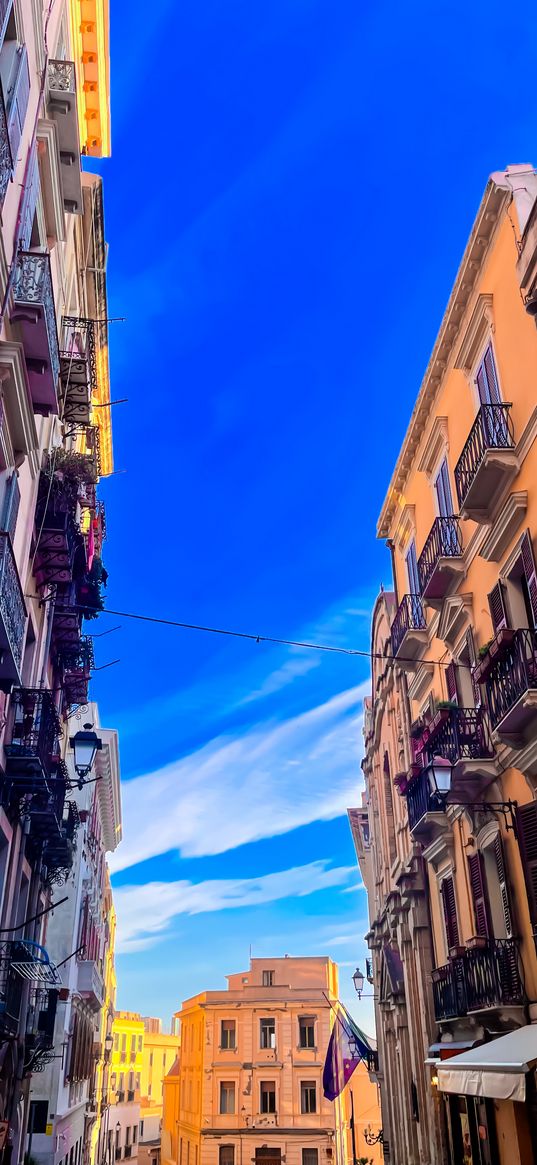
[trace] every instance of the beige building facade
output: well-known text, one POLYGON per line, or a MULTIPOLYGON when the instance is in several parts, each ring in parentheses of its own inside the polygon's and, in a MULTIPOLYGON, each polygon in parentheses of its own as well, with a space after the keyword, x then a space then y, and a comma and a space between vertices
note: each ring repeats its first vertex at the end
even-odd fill
MULTIPOLYGON (((228 990, 204 992, 184 1002, 180 1011, 181 1043, 178 1078, 166 1090, 179 1112, 175 1146, 179 1155, 173 1165, 239 1165, 253 1160, 258 1165, 327 1165, 345 1160, 344 1099, 333 1104, 323 1097, 322 1074, 332 1024, 331 1005, 338 997, 337 967, 327 958, 252 959, 248 971, 228 976, 228 990)), ((163 1147, 163 1161, 169 1160, 170 1137, 163 1147)), ((164 1128, 168 1131, 170 1123, 165 1113, 164 1128)))

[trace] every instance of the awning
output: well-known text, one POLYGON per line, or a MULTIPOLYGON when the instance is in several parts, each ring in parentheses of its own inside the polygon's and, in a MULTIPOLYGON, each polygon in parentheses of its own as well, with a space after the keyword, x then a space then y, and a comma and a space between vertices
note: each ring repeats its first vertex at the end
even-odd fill
POLYGON ((531 1024, 472 1049, 439 1064, 437 1070, 439 1090, 451 1093, 486 1097, 503 1100, 524 1101, 526 1097, 526 1074, 537 1062, 537 1024, 531 1024))

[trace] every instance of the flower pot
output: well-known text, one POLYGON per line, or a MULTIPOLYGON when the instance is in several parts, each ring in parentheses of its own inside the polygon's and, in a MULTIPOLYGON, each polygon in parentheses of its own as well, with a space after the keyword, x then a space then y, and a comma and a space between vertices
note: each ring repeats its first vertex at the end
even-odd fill
POLYGON ((465 947, 459 944, 460 945, 455 945, 449 948, 449 959, 461 958, 464 953, 465 947))
POLYGON ((485 949, 488 943, 487 937, 483 936, 479 936, 475 935, 477 936, 473 936, 467 940, 466 945, 467 949, 485 949))

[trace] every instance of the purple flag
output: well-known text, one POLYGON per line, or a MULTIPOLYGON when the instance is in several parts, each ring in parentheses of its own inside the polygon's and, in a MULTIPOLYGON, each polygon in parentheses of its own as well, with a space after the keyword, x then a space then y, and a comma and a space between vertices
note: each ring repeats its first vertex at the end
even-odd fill
POLYGON ((360 1030, 342 1004, 338 1003, 335 1008, 335 1021, 328 1047, 323 1073, 323 1091, 326 1098, 333 1101, 342 1092, 360 1061, 372 1050, 366 1036, 360 1030))

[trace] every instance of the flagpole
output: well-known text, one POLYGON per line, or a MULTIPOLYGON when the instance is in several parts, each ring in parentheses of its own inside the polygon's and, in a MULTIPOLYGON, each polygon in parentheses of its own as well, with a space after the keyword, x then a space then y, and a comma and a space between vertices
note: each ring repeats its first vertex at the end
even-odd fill
POLYGON ((352 1143, 353 1165, 357 1165, 356 1145, 355 1136, 354 1109, 353 1094, 352 1087, 350 1090, 351 1116, 350 1115, 351 1138, 352 1143))

